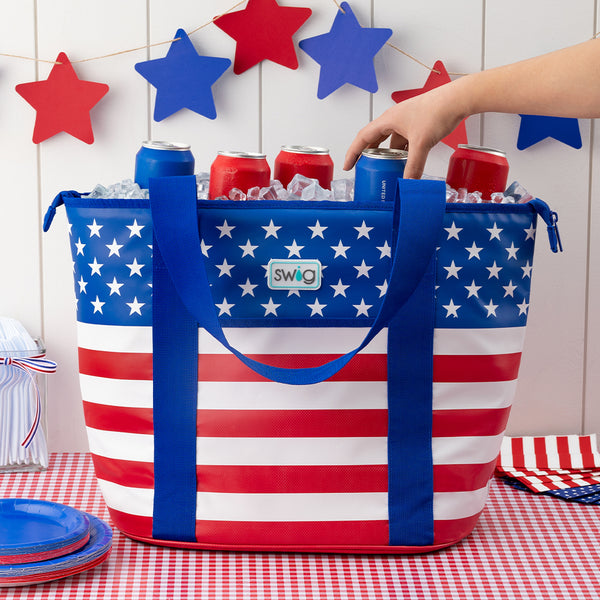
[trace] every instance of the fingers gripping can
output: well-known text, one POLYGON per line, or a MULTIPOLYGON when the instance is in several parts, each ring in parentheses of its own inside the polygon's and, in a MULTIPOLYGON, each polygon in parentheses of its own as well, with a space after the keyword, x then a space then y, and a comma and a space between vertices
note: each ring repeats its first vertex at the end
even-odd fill
POLYGON ((504 152, 490 148, 463 144, 459 144, 457 148, 450 158, 446 182, 451 187, 456 190, 466 188, 468 192, 481 192, 483 200, 489 201, 493 192, 505 192, 509 169, 508 161, 504 152))
POLYGON ((267 187, 270 183, 270 169, 265 154, 247 152, 221 151, 213 162, 210 171, 209 198, 214 199, 224 196, 228 196, 231 189, 237 188, 245 192, 254 186, 267 187))
POLYGON ((149 179, 153 177, 173 176, 194 175, 195 162, 189 145, 185 144, 160 141, 144 141, 136 156, 135 167, 135 182, 143 189, 149 189, 149 179))
POLYGON ((325 189, 330 189, 333 176, 334 165, 328 149, 319 147, 290 145, 288 146, 283 146, 275 161, 274 168, 274 179, 279 180, 285 188, 297 173, 309 178, 317 179, 321 187, 325 189))
POLYGON ((379 148, 371 148, 363 151, 355 166, 355 200, 359 202, 382 201, 394 201, 397 178, 403 178, 408 152, 403 150, 379 148))

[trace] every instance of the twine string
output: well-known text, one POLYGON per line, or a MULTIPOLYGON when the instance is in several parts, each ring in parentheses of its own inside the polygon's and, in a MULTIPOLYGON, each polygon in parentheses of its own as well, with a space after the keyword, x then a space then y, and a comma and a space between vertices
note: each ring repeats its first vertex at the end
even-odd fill
MULTIPOLYGON (((181 37, 153 43, 111 53, 93 57, 80 59, 71 61, 72 64, 94 61, 151 48, 158 46, 172 43, 181 39, 181 37)), ((229 13, 247 1, 241 0, 230 8, 201 25, 190 31, 187 35, 192 35, 211 24, 224 15, 229 13)), ((426 64, 407 52, 389 42, 385 44, 431 72, 440 73, 440 72, 426 64)), ((26 60, 51 64, 56 65, 61 63, 57 61, 0 52, 0 56, 26 60)), ((338 0, 332 0, 338 9, 344 14, 346 14, 338 0)), ((450 75, 460 76, 467 75, 464 73, 449 72, 450 75)), ((594 35, 594 38, 600 35, 600 32, 594 35)))

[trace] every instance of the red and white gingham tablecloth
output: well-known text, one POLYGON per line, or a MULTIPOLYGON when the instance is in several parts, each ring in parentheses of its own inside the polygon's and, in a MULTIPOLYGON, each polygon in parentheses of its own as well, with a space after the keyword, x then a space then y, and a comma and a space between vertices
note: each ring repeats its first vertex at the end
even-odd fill
MULTIPOLYGON (((260 554, 192 551, 156 547, 131 541, 114 529, 113 554, 103 565, 78 575, 49 583, 0 590, 0 598, 154 599, 187 599, 238 598, 243 599, 312 600, 402 598, 476 599, 514 598, 579 598, 600 598, 600 507, 583 505, 514 490, 495 479, 492 483, 488 504, 473 534, 457 546, 436 553, 411 556, 361 556, 301 554, 260 554)), ((89 454, 53 454, 47 473, 0 474, 0 497, 26 497, 60 502, 91 513, 112 524, 96 483, 89 454)))

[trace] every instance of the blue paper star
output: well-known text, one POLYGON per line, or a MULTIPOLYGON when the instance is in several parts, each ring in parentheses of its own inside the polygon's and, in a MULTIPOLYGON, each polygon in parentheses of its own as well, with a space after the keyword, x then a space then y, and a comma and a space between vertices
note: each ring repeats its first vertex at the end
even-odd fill
POLYGON ((216 119, 216 110, 211 87, 232 63, 226 58, 201 56, 196 51, 184 29, 179 29, 175 35, 176 41, 172 42, 166 57, 135 64, 135 69, 157 89, 154 114, 154 121, 160 121, 183 108, 187 108, 211 119, 216 119))
POLYGON ((526 115, 520 114, 521 120, 517 143, 517 149, 523 150, 549 137, 553 138, 577 149, 582 148, 582 143, 578 120, 575 118, 568 118, 548 116, 530 115, 526 115))
POLYGON ((361 27, 347 2, 343 2, 329 33, 305 39, 299 42, 299 47, 321 65, 317 97, 321 100, 346 83, 351 84, 374 93, 378 88, 373 59, 392 34, 392 30, 387 28, 371 28, 361 27))

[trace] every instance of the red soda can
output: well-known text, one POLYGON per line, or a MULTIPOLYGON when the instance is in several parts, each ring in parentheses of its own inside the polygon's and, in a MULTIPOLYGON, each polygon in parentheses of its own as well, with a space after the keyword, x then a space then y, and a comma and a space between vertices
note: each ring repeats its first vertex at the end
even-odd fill
POLYGON ((306 177, 319 180, 319 185, 324 189, 330 189, 333 176, 334 165, 329 153, 328 149, 318 147, 289 145, 283 146, 274 163, 274 179, 279 180, 285 188, 292 179, 295 174, 300 174, 306 177))
POLYGON ((490 148, 464 144, 460 144, 450 158, 446 181, 453 189, 466 188, 468 192, 481 192, 483 201, 490 201, 492 193, 505 192, 509 168, 506 154, 502 151, 490 148))
POLYGON ((241 190, 245 193, 254 186, 267 187, 270 183, 270 169, 265 154, 245 152, 226 151, 220 151, 210 167, 209 199, 214 199, 224 196, 228 197, 231 189, 236 188, 241 190))

